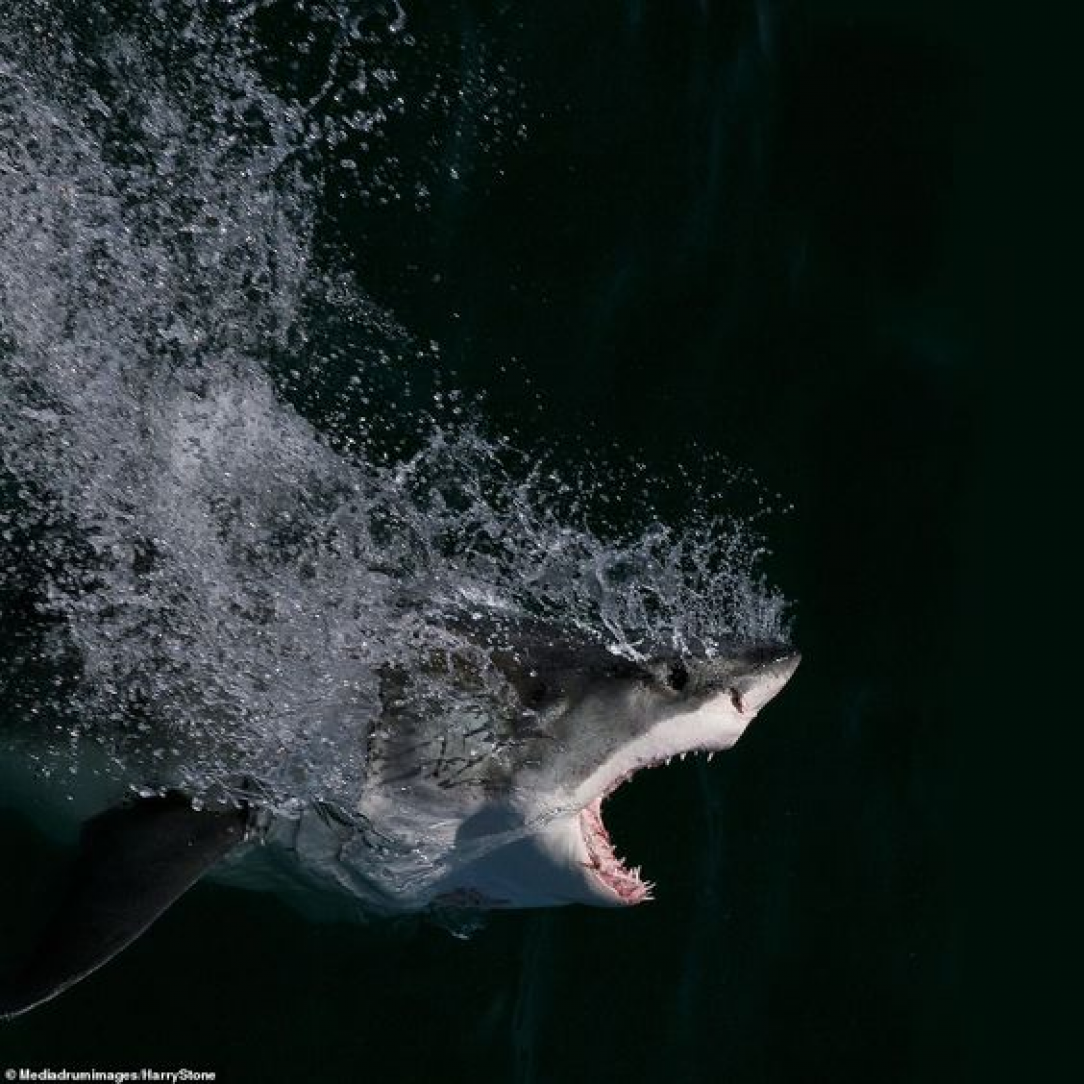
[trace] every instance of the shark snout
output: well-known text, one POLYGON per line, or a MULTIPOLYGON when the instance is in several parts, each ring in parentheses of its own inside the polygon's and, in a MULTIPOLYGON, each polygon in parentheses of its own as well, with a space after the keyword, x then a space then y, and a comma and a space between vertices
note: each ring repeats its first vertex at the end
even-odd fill
POLYGON ((749 713, 757 712, 780 692, 795 672, 801 660, 800 652, 787 650, 774 655, 757 664, 739 683, 743 711, 749 713))

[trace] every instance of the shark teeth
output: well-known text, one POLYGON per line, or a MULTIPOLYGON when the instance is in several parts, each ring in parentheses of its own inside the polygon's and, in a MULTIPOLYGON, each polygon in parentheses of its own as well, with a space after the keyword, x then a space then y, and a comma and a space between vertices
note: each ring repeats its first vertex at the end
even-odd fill
POLYGON ((604 793, 586 806, 580 813, 580 823, 588 854, 588 867, 625 905, 632 905, 654 899, 655 882, 642 880, 642 866, 630 868, 616 852, 602 817, 602 805, 612 794, 635 775, 646 769, 671 764, 676 756, 683 762, 690 752, 695 756, 704 753, 710 762, 717 750, 692 749, 673 754, 658 760, 640 765, 617 778, 604 793))
POLYGON ((634 905, 650 898, 650 886, 644 883, 640 877, 640 868, 630 869, 614 850, 613 845, 602 821, 601 812, 602 798, 598 798, 580 813, 580 821, 589 859, 588 866, 600 881, 626 905, 634 905))

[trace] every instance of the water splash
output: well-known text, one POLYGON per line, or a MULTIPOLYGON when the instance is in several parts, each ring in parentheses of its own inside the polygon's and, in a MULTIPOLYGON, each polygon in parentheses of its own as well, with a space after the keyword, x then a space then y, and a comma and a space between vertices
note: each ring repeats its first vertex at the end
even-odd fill
MULTIPOLYGON (((293 5, 268 2, 214 4, 162 0, 119 17, 94 6, 73 22, 62 5, 41 0, 0 28, 0 390, 4 478, 14 494, 0 523, 19 544, 0 564, 9 578, 32 568, 33 598, 46 635, 40 650, 73 675, 57 704, 75 741, 94 740, 129 773, 199 793, 234 784, 239 764, 276 805, 317 801, 356 806, 366 728, 377 710, 387 668, 417 675, 408 692, 429 710, 497 711, 505 691, 481 644, 458 631, 455 616, 482 612, 553 620, 634 659, 662 647, 712 652, 726 641, 783 635, 785 606, 756 573, 761 546, 746 524, 693 508, 683 523, 603 531, 598 508, 624 486, 643 489, 647 472, 574 477, 463 419, 462 407, 414 415, 414 451, 389 456, 377 418, 345 409, 320 430, 288 403, 286 391, 345 364, 318 329, 340 319, 409 356, 415 348, 392 315, 375 308, 317 239, 328 166, 351 131, 375 132, 400 102, 387 58, 404 21, 398 5, 312 4, 304 77, 270 73, 261 22, 293 5), (472 654, 484 680, 467 690, 432 660, 472 654)), ((376 368, 396 365, 395 349, 353 359, 352 387, 387 388, 376 368)))

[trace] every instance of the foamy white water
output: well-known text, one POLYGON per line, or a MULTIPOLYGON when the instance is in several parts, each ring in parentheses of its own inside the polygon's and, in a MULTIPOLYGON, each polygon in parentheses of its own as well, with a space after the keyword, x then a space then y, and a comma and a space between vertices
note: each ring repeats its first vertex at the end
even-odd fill
MULTIPOLYGON (((73 741, 100 744, 131 775, 200 792, 233 784, 240 768, 277 806, 317 800, 356 806, 363 733, 378 709, 381 675, 389 666, 416 675, 407 693, 428 711, 493 713, 505 704, 501 679, 486 666, 486 645, 466 640, 452 617, 466 613, 530 614, 637 657, 660 646, 711 652, 728 640, 782 637, 785 605, 758 575, 759 542, 741 522, 691 511, 684 526, 647 521, 619 536, 593 529, 595 500, 623 484, 619 477, 568 478, 480 427, 416 418, 415 453, 388 460, 371 417, 345 413, 334 431, 320 431, 290 405, 274 373, 321 374, 330 363, 313 334, 314 312, 395 326, 317 244, 325 163, 350 133, 380 128, 395 75, 381 59, 380 79, 367 78, 366 50, 392 51, 410 17, 395 5, 319 4, 323 74, 302 97, 269 82, 259 29, 274 3, 218 4, 162 0, 125 19, 92 9, 71 21, 60 3, 26 4, 0 28, 0 390, 3 467, 15 496, 0 525, 33 542, 6 558, 8 576, 31 567, 50 665, 77 675, 56 706, 73 741), (486 680, 466 690, 434 659, 471 654, 486 680)), ((360 357, 353 378, 364 386, 373 375, 360 357)))

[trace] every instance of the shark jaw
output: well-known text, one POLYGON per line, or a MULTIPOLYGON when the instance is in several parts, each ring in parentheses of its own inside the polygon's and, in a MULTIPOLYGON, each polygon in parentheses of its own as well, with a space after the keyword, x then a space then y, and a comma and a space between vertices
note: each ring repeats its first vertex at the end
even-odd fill
POLYGON ((641 878, 641 867, 630 867, 616 851, 603 820, 602 809, 607 799, 639 772, 669 764, 675 756, 683 759, 689 754, 706 754, 708 759, 735 744, 760 709, 781 690, 796 669, 801 657, 795 652, 766 664, 743 689, 730 688, 716 692, 691 711, 682 712, 667 718, 600 768, 576 793, 581 800, 594 790, 594 796, 585 801, 573 823, 585 853, 584 866, 600 897, 593 902, 618 906, 631 906, 653 899, 654 884, 641 878))
MULTIPOLYGON (((604 895, 600 903, 616 906, 633 906, 653 899, 654 883, 643 879, 641 873, 642 867, 630 867, 625 859, 618 854, 604 822, 602 813, 604 803, 622 786, 640 772, 669 764, 674 757, 668 757, 658 762, 646 764, 618 778, 606 791, 583 808, 575 820, 575 828, 581 834, 586 853, 585 867, 604 895)), ((688 752, 698 753, 706 750, 692 749, 675 754, 683 761, 688 752)), ((715 755, 713 749, 706 752, 709 760, 715 755)))
POLYGON ((616 852, 602 819, 601 809, 604 798, 599 798, 579 813, 578 823, 588 854, 587 867, 603 888, 613 894, 615 905, 633 906, 651 899, 654 885, 641 879, 640 867, 630 868, 616 852))

